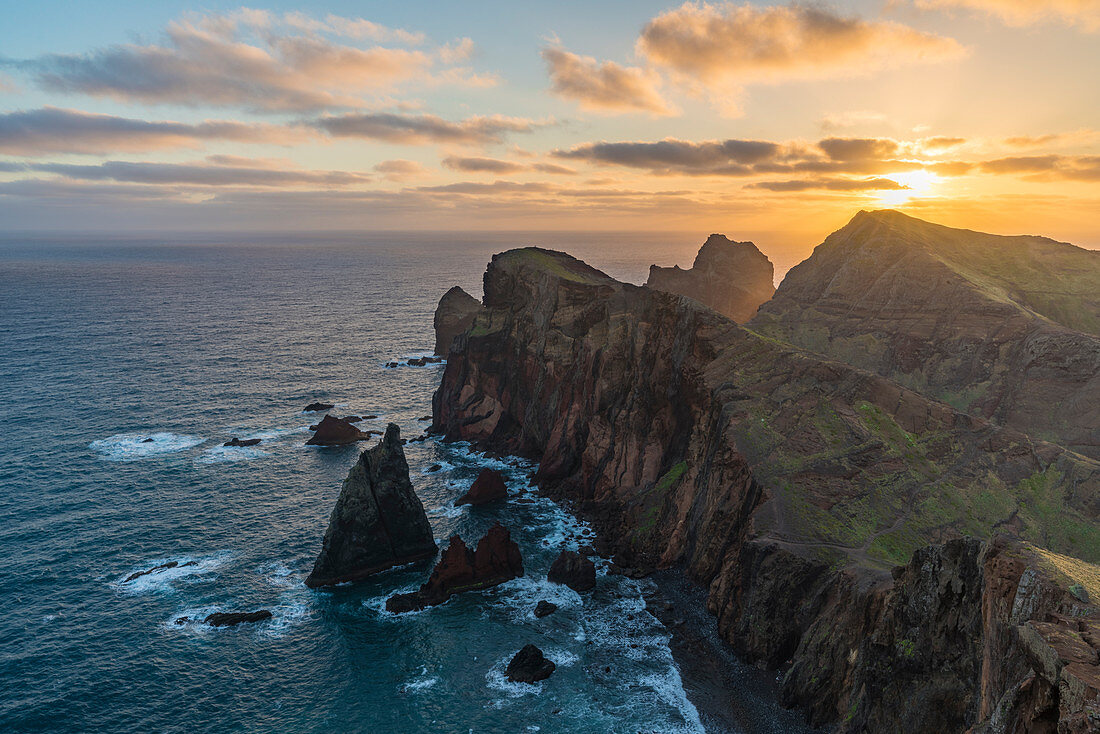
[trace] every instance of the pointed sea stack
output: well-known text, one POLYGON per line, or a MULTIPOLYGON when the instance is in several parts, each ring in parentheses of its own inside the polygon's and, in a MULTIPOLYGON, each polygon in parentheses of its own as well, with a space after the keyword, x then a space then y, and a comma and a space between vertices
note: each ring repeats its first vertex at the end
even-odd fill
POLYGON ((472 324, 477 313, 481 308, 481 303, 457 286, 448 290, 442 297, 434 314, 434 326, 436 335, 435 354, 444 356, 448 354, 451 345, 457 335, 466 331, 472 324))
POLYGON ((416 592, 396 595, 387 600, 386 609, 391 612, 401 613, 443 603, 456 593, 464 591, 485 589, 524 575, 522 559, 518 546, 510 537, 508 530, 496 523, 478 543, 476 550, 470 550, 459 536, 452 536, 440 559, 427 582, 416 592))
POLYGON ((345 445, 368 439, 371 433, 361 431, 346 419, 335 417, 331 415, 326 415, 319 423, 309 427, 316 432, 305 444, 310 445, 320 445, 324 446, 345 445))
POLYGON ((752 242, 734 242, 719 234, 712 234, 700 249, 690 270, 683 270, 677 266, 667 267, 651 266, 647 287, 693 298, 716 311, 739 323, 745 323, 756 315, 758 308, 775 293, 773 264, 752 242))
POLYGON ((324 537, 322 549, 306 582, 310 588, 358 580, 393 566, 429 558, 435 555, 437 547, 422 504, 413 489, 397 425, 390 423, 380 444, 363 452, 345 480, 324 537))
POLYGON ((507 488, 503 477, 500 472, 490 468, 483 468, 469 490, 455 502, 456 506, 464 504, 480 505, 507 498, 507 488))

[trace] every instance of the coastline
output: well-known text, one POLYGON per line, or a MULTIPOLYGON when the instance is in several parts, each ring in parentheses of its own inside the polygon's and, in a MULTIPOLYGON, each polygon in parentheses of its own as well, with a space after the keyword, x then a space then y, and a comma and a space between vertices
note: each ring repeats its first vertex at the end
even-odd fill
POLYGON ((761 670, 742 661, 718 633, 717 619, 706 610, 706 590, 688 580, 680 568, 655 571, 648 577, 657 587, 646 595, 647 610, 661 621, 671 632, 669 645, 678 668, 685 693, 696 708, 707 734, 815 734, 828 730, 811 728, 797 710, 783 708, 779 702, 779 686, 776 672, 761 670))

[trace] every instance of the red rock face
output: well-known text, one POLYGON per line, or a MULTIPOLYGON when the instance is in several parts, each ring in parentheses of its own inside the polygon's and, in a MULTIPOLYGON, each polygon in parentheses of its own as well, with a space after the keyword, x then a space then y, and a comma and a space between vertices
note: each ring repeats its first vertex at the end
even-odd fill
MULTIPOLYGON (((1087 525, 1097 518, 1090 498, 1100 493, 1100 469, 1074 453, 962 413, 875 374, 761 338, 689 300, 621 283, 563 254, 529 248, 496 256, 485 275, 485 308, 455 344, 434 402, 434 428, 448 437, 541 460, 536 482, 549 494, 566 498, 595 524, 621 561, 633 567, 682 565, 690 576, 710 589, 708 608, 718 616, 720 634, 748 659, 769 666, 791 665, 782 687, 785 700, 806 710, 816 723, 839 722, 841 731, 873 730, 927 732, 962 731, 981 722, 982 701, 1000 699, 1031 668, 1008 637, 1023 618, 1012 611, 1008 623, 985 623, 985 603, 996 596, 985 585, 983 543, 957 539, 972 532, 968 513, 946 510, 991 487, 1020 488, 1041 474, 1067 499, 1060 511, 1087 525), (910 543, 899 572, 892 578, 882 544, 887 538, 910 543), (999 657, 986 661, 984 644, 999 639, 999 657)), ((1013 488, 997 526, 1043 538, 1042 524, 1011 509, 1030 490, 1013 488)))
POLYGON ((456 593, 487 588, 524 575, 522 558, 517 544, 511 540, 509 532, 501 525, 495 524, 479 542, 475 550, 471 551, 459 536, 452 536, 427 582, 415 593, 396 595, 387 600, 387 610, 394 612, 403 612, 443 603, 456 593))
POLYGON ((489 468, 483 468, 469 490, 454 503, 458 505, 466 504, 481 505, 490 502, 507 498, 507 487, 502 475, 496 470, 489 468))
POLYGON ((773 264, 752 242, 734 242, 719 234, 712 234, 700 249, 691 270, 683 270, 677 266, 667 267, 651 266, 647 287, 692 298, 739 323, 745 323, 755 316, 759 307, 775 293, 773 264))

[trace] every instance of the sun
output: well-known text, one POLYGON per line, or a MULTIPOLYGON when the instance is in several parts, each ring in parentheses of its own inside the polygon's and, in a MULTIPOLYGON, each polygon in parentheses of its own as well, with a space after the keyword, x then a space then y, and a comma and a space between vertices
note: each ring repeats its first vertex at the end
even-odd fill
POLYGON ((922 169, 913 171, 885 175, 885 177, 895 181, 906 188, 902 189, 882 191, 877 196, 878 203, 885 207, 893 207, 900 206, 916 198, 920 198, 932 194, 942 179, 936 174, 922 169))

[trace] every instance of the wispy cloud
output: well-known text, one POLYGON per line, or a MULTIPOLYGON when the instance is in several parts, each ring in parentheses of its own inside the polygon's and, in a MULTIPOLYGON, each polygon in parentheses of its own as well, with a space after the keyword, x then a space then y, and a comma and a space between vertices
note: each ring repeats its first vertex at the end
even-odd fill
POLYGON ((380 174, 387 180, 401 182, 406 181, 428 175, 431 171, 418 162, 405 159, 391 159, 380 162, 373 167, 374 171, 380 174))
POLYGON ((924 8, 941 8, 974 10, 998 17, 1010 25, 1021 26, 1039 23, 1056 22, 1078 26, 1090 32, 1100 31, 1100 3, 1095 0, 916 0, 916 6, 924 8))
POLYGON ((349 113, 344 115, 322 117, 310 123, 315 127, 334 137, 345 137, 369 139, 402 144, 447 143, 482 144, 502 142, 506 135, 512 133, 529 133, 543 124, 526 119, 500 116, 478 116, 455 122, 430 114, 384 113, 349 113))
POLYGON ((27 164, 26 170, 56 174, 69 179, 88 181, 108 181, 156 185, 187 185, 207 187, 234 186, 284 187, 289 186, 324 186, 339 187, 368 183, 372 178, 366 174, 342 171, 321 171, 273 167, 263 160, 253 162, 248 159, 234 158, 233 165, 225 165, 216 160, 192 163, 168 163, 109 161, 95 165, 48 163, 27 164))
POLYGON ((601 63, 591 57, 578 55, 552 45, 542 50, 542 57, 546 61, 553 91, 561 96, 578 102, 582 108, 602 112, 646 112, 656 115, 669 115, 677 112, 660 94, 660 77, 655 72, 641 68, 624 66, 608 61, 601 63))

